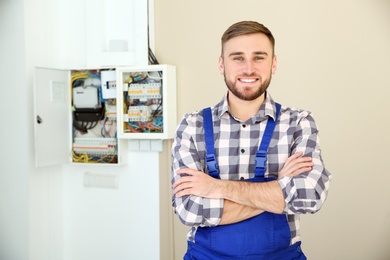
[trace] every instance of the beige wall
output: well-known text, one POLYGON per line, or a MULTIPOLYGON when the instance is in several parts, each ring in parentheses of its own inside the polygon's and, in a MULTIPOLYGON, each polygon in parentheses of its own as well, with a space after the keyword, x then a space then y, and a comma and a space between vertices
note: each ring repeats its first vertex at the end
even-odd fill
MULTIPOLYGON (((302 225, 303 248, 309 259, 363 259, 390 259, 390 187, 390 172, 388 164, 390 160, 389 115, 390 79, 390 0, 330 0, 324 1, 302 0, 297 1, 281 0, 245 0, 241 1, 227 0, 197 1, 175 0, 155 0, 155 38, 156 55, 160 62, 177 65, 178 95, 178 121, 184 113, 217 103, 225 92, 225 86, 217 68, 217 62, 220 49, 219 39, 223 31, 231 24, 240 20, 257 20, 269 27, 275 36, 279 65, 270 87, 270 92, 275 99, 284 104, 307 109, 313 112, 319 126, 324 159, 334 178, 331 184, 330 195, 323 209, 315 215, 303 216, 302 225)), ((179 256, 185 249, 185 226, 175 223, 176 252, 179 256)))

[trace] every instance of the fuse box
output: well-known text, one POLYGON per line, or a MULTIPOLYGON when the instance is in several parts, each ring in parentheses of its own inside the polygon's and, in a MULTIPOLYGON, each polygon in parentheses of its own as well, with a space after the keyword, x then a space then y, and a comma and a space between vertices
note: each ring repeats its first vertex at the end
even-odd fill
POLYGON ((115 165, 123 163, 121 154, 124 148, 118 137, 117 116, 116 68, 91 69, 63 70, 44 68, 36 68, 35 75, 35 112, 36 116, 35 129, 36 166, 42 166, 68 162, 77 163, 115 165))
POLYGON ((72 103, 72 108, 73 112, 72 121, 73 128, 72 135, 72 161, 76 163, 109 163, 118 164, 118 159, 117 120, 116 115, 116 96, 111 94, 115 91, 116 86, 115 81, 115 69, 100 69, 98 70, 75 70, 71 71, 71 75, 72 103))
POLYGON ((118 113, 118 132, 119 138, 130 139, 161 139, 161 140, 173 138, 174 132, 176 128, 176 68, 171 65, 150 65, 141 67, 129 67, 117 68, 117 91, 118 113))

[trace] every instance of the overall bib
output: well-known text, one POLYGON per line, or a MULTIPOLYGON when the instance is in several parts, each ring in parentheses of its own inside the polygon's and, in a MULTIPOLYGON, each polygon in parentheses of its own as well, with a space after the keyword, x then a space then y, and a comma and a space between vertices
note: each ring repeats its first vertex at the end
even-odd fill
MULTIPOLYGON (((195 243, 188 241, 188 249, 184 259, 213 260, 231 259, 282 260, 291 260, 293 259, 302 260, 306 259, 300 248, 300 242, 290 246, 291 234, 286 215, 267 212, 261 214, 238 223, 213 227, 198 227, 194 239, 195 243)), ((264 182, 275 180, 274 176, 270 178, 265 178, 264 175, 267 163, 267 152, 281 108, 280 104, 276 104, 277 109, 275 121, 269 117, 265 131, 255 158, 255 177, 244 181, 253 182, 264 182)), ((219 178, 219 170, 214 151, 214 135, 211 109, 207 108, 203 110, 204 124, 204 130, 206 146, 206 163, 209 175, 215 178, 219 178)))

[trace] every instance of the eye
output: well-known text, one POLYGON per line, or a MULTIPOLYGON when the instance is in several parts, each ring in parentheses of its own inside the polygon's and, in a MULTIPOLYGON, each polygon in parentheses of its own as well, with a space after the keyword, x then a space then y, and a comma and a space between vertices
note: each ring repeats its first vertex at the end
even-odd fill
POLYGON ((265 60, 264 59, 264 57, 262 56, 255 56, 254 60, 257 61, 265 60))
POLYGON ((237 61, 241 61, 244 59, 240 56, 235 56, 234 58, 233 56, 233 60, 237 61))

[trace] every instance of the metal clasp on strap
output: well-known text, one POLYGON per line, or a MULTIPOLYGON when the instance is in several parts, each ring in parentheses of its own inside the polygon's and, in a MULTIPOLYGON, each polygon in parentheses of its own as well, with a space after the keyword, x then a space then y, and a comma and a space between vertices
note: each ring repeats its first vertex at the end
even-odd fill
POLYGON ((214 177, 219 177, 219 171, 218 164, 216 158, 214 154, 210 154, 212 155, 206 155, 206 163, 209 175, 213 176, 214 177))
POLYGON ((265 169, 266 168, 267 160, 267 152, 262 150, 258 150, 256 153, 255 162, 255 169, 257 168, 261 169, 265 169))

